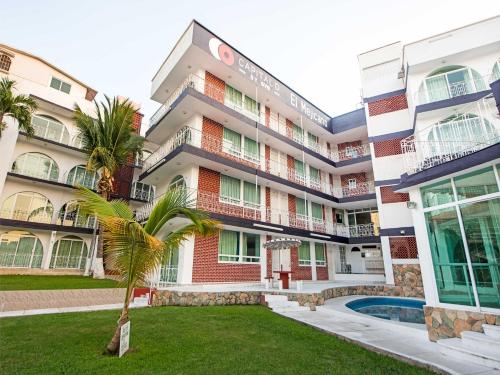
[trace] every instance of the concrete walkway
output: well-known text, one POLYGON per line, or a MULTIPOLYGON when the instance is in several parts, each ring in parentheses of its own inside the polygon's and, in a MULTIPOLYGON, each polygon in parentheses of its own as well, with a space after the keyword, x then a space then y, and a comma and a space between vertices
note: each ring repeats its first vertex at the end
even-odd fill
POLYGON ((350 296, 328 300, 325 305, 316 307, 316 311, 305 310, 280 312, 279 314, 293 319, 375 351, 393 356, 415 364, 425 365, 434 370, 444 373, 470 375, 500 375, 500 371, 489 367, 475 364, 459 358, 447 356, 440 352, 437 344, 429 341, 425 327, 417 324, 393 322, 380 319, 357 313, 345 307, 345 303, 351 300, 359 298, 361 296, 350 296))

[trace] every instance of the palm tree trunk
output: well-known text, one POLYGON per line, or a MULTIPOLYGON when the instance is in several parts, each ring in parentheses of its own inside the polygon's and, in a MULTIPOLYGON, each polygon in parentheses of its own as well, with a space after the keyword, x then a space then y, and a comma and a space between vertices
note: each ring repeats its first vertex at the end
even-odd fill
MULTIPOLYGON (((93 273, 93 277, 98 279, 102 279, 105 277, 104 262, 104 251, 103 232, 102 227, 99 223, 99 235, 98 239, 96 256, 93 273)), ((110 194, 112 187, 112 175, 107 169, 102 171, 102 174, 98 183, 98 190, 101 195, 105 200, 109 200, 110 194)))
POLYGON ((126 293, 125 300, 120 317, 118 321, 117 327, 113 336, 106 348, 108 354, 116 355, 119 352, 120 342, 121 327, 129 321, 129 314, 128 316, 129 309, 129 305, 131 296, 133 289, 129 284, 126 293))

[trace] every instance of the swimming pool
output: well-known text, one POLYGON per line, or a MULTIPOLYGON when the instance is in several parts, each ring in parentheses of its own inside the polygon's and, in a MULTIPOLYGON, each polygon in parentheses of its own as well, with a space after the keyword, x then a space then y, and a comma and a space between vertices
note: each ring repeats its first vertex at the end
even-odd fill
POLYGON ((357 312, 384 319, 403 322, 425 324, 423 309, 424 301, 412 299, 377 297, 369 297, 355 300, 347 303, 345 306, 357 312))

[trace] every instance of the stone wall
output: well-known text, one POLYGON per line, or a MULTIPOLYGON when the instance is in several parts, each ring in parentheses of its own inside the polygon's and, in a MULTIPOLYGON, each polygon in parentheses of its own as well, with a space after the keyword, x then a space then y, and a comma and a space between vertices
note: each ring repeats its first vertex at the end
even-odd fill
POLYGON ((422 298, 424 297, 423 290, 423 285, 420 266, 419 264, 393 264, 394 281, 395 285, 401 287, 405 295, 409 295, 413 292, 418 292, 422 298))
POLYGON ((166 291, 162 290, 153 292, 153 297, 152 306, 200 306, 227 305, 253 305, 261 303, 261 292, 240 292, 236 291, 230 292, 188 292, 166 291))
POLYGON ((487 314, 461 310, 447 309, 438 307, 424 306, 425 321, 430 339, 432 341, 436 341, 440 339, 459 337, 462 331, 468 331, 483 332, 482 324, 500 325, 500 315, 487 314))

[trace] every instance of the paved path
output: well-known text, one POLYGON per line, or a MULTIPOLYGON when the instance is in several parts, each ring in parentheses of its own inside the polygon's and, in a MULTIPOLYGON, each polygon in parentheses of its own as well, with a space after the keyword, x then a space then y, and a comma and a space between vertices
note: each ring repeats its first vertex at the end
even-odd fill
POLYGON ((500 371, 463 360, 441 354, 437 344, 429 341, 425 327, 413 324, 402 324, 362 315, 345 308, 345 302, 360 296, 329 299, 324 306, 318 306, 316 311, 291 311, 279 313, 282 315, 312 326, 326 332, 356 343, 375 351, 381 352, 415 363, 425 364, 436 370, 452 374, 479 375, 500 375, 500 371))

